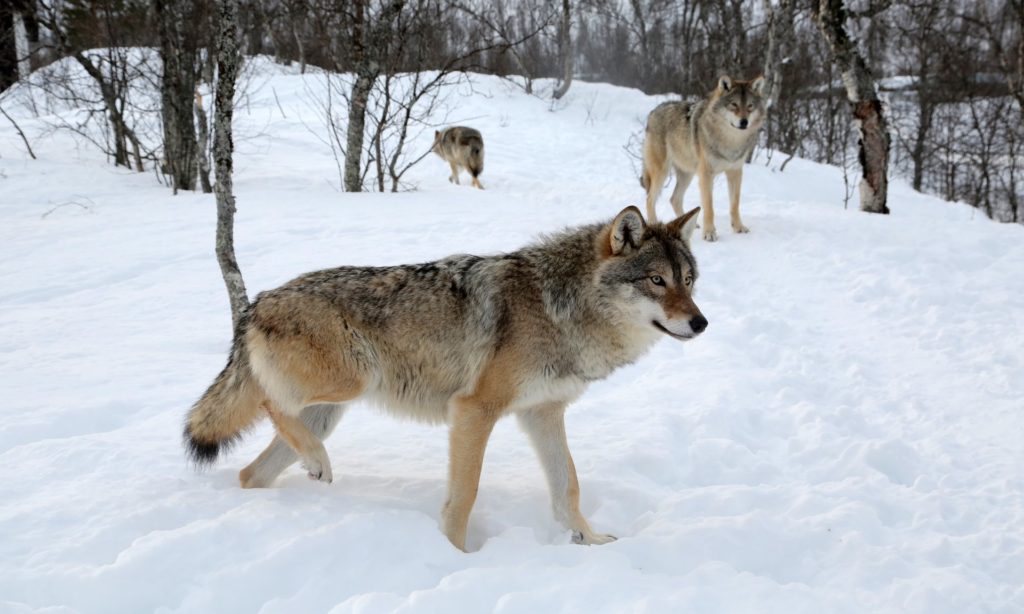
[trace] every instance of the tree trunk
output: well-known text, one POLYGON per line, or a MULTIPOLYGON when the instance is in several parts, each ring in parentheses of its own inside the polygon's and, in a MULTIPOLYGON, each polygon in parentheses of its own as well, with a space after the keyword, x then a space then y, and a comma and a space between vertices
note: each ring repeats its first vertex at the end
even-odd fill
POLYGON ((193 101, 196 83, 195 68, 196 51, 190 39, 183 31, 191 3, 180 0, 155 0, 155 7, 160 43, 160 53, 163 65, 161 91, 165 172, 171 176, 173 191, 195 189, 198 160, 193 108, 193 101))
POLYGON ((203 101, 198 89, 195 93, 195 112, 198 134, 198 148, 197 155, 198 175, 203 193, 213 193, 213 188, 210 182, 210 162, 208 153, 209 125, 208 117, 203 106, 203 101))
POLYGON ((240 317, 249 304, 242 276, 235 257, 233 242, 233 230, 235 207, 232 182, 233 162, 233 142, 232 131, 233 101, 240 57, 237 15, 237 0, 218 0, 219 28, 217 47, 217 74, 215 99, 214 150, 216 181, 215 190, 217 209, 216 253, 227 290, 231 309, 233 326, 237 327, 240 317))
POLYGON ((928 140, 935 108, 932 102, 932 90, 922 84, 917 89, 916 93, 918 101, 918 122, 914 144, 911 151, 911 159, 913 164, 912 187, 918 191, 922 191, 924 174, 926 163, 928 140))
POLYGON ((890 139, 886 121, 881 103, 877 96, 875 84, 863 58, 848 35, 845 28, 847 13, 842 0, 820 0, 815 15, 821 31, 831 50, 833 61, 841 73, 859 136, 859 152, 858 157, 863 173, 860 185, 860 207, 862 211, 885 214, 890 213, 887 204, 887 170, 890 139))
POLYGON ((792 49, 792 41, 794 30, 794 0, 780 0, 777 6, 773 6, 771 0, 763 0, 764 10, 768 18, 767 27, 768 41, 765 57, 764 76, 766 80, 766 107, 770 109, 778 99, 781 90, 782 80, 782 67, 788 59, 788 55, 792 49))
POLYGON ((29 47, 29 43, 23 13, 15 11, 13 17, 15 47, 19 78, 26 79, 31 72, 31 68, 29 47))
POLYGON ((373 79, 370 60, 367 56, 365 32, 366 26, 366 0, 354 0, 352 10, 351 36, 352 46, 352 59, 356 72, 356 79, 352 86, 350 94, 345 159, 345 190, 349 192, 358 192, 362 189, 360 173, 365 126, 366 108, 373 79))
POLYGON ((368 100, 374 82, 381 72, 380 58, 386 54, 386 48, 389 43, 389 32, 393 22, 401 11, 405 0, 394 0, 383 9, 375 24, 371 28, 365 0, 354 0, 352 9, 352 59, 356 75, 349 98, 349 113, 345 157, 345 191, 358 192, 362 189, 361 165, 363 145, 365 136, 365 124, 368 100))
POLYGON ((15 15, 12 4, 5 0, 0 3, 0 93, 18 81, 18 70, 17 53, 14 32, 14 25, 15 15))
POLYGON ((563 74, 563 78, 562 82, 552 96, 556 100, 562 98, 568 91, 572 83, 574 68, 574 53, 571 35, 571 11, 570 0, 562 0, 562 18, 559 30, 559 46, 562 52, 563 74))

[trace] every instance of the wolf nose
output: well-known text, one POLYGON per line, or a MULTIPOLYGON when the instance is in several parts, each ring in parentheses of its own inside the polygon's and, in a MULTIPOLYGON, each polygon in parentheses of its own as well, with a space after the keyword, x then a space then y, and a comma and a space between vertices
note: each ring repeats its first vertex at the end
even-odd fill
POLYGON ((690 320, 689 324, 694 333, 701 333, 707 328, 708 322, 703 315, 697 315, 690 320))
POLYGON ((740 120, 739 124, 739 128, 742 129, 746 129, 748 126, 748 119, 744 118, 740 120))

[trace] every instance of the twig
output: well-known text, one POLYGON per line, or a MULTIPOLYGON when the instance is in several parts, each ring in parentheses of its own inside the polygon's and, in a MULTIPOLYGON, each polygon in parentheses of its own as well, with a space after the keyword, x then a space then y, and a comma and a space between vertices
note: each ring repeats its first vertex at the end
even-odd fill
MULTIPOLYGON (((91 212, 93 208, 76 201, 67 201, 56 205, 41 215, 41 219, 45 219, 51 214, 63 207, 72 205, 77 206, 84 210, 84 211, 91 212)), ((89 199, 84 198, 94 205, 95 203, 89 199)))
POLYGON ((37 159, 23 131, 14 119, 0 106, 0 111, 11 123, 23 141, 28 152, 32 159, 37 159))

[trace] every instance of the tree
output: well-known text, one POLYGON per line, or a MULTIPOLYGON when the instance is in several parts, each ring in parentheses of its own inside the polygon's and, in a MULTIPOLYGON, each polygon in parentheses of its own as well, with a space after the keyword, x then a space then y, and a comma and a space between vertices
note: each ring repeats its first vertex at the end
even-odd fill
POLYGON ((562 65, 562 81, 560 85, 552 95, 555 100, 562 98, 568 91, 572 83, 574 68, 574 52, 571 33, 571 9, 570 0, 562 0, 562 17, 559 29, 558 39, 562 65))
POLYGON ((390 0, 375 21, 371 11, 367 11, 367 0, 354 0, 351 25, 352 57, 356 76, 351 88, 345 156, 345 190, 351 192, 357 192, 362 190, 361 169, 361 158, 365 133, 367 105, 375 79, 380 75, 382 62, 390 39, 391 22, 398 16, 405 4, 404 0, 390 0))
POLYGON ((163 124, 163 150, 165 171, 170 177, 173 190, 195 190, 199 156, 193 108, 197 81, 197 60, 198 54, 195 19, 199 3, 189 0, 155 0, 154 5, 160 42, 160 56, 162 60, 161 83, 161 108, 163 124))
POLYGON ((833 62, 840 71, 859 136, 859 160, 863 173, 860 185, 860 207, 862 211, 884 214, 890 213, 887 204, 888 163, 890 139, 882 104, 878 97, 874 80, 864 60, 846 30, 847 11, 842 0, 820 0, 816 8, 815 16, 822 34, 830 47, 833 62))
POLYGON ((237 0, 217 0, 219 19, 219 29, 217 41, 217 68, 214 131, 214 149, 216 184, 215 189, 217 209, 216 253, 228 294, 235 329, 243 313, 249 304, 243 279, 235 257, 233 242, 235 203, 232 180, 233 164, 233 143, 232 126, 234 93, 241 56, 239 52, 239 32, 237 0))

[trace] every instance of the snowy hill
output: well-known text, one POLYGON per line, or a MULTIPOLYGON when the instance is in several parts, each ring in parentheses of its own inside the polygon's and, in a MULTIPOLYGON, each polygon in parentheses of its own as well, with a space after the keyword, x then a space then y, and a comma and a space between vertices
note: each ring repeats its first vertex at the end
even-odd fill
MULTIPOLYGON (((213 196, 171 193, 152 176, 116 169, 63 132, 33 140, 39 160, 29 160, 11 125, 0 121, 0 391, 0 611, 110 612, 902 612, 1024 612, 1024 274, 1024 227, 992 223, 967 207, 924 196, 895 181, 887 218, 844 209, 841 171, 794 159, 782 173, 761 161, 747 168, 742 209, 752 233, 694 245, 701 271, 696 301, 711 323, 704 336, 684 346, 666 338, 637 363, 592 386, 567 415, 569 438, 580 477, 583 509, 596 529, 620 537, 608 546, 577 547, 551 517, 544 478, 527 441, 510 419, 499 423, 488 449, 466 554, 453 549, 437 527, 445 487, 447 438, 444 429, 395 421, 363 406, 352 408, 327 444, 336 476, 332 485, 311 482, 293 467, 269 490, 242 491, 235 476, 272 437, 263 424, 208 473, 194 474, 185 464, 179 436, 184 413, 223 366, 230 338, 227 300, 213 253, 213 196)), ((255 79, 238 113, 236 250, 251 295, 313 269, 342 265, 419 262, 458 252, 491 253, 515 249, 542 232, 609 217, 644 198, 624 146, 659 99, 609 85, 576 83, 561 104, 527 96, 505 81, 480 76, 454 93, 447 121, 479 127, 488 145, 483 192, 447 183, 447 165, 432 156, 410 172, 415 193, 341 194, 331 153, 315 133, 321 124, 307 93, 322 78, 268 72, 255 79)), ((31 139, 46 129, 43 120, 10 108, 31 139)), ((716 182, 719 228, 728 230, 725 184, 716 182)), ((685 198, 689 209, 699 200, 695 184, 685 198)), ((429 148, 429 130, 413 147, 429 148)))

